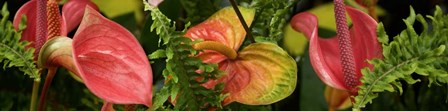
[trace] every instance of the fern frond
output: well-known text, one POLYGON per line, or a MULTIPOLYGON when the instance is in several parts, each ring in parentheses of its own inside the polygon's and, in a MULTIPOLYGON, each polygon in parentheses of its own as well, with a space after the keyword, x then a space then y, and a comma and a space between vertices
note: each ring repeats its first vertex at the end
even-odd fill
POLYGON ((40 77, 38 73, 39 71, 36 66, 33 59, 33 55, 34 49, 32 48, 24 48, 30 43, 25 41, 20 41, 21 35, 21 30, 25 28, 24 24, 26 23, 26 19, 24 18, 21 23, 19 32, 18 30, 17 32, 12 25, 11 21, 8 21, 9 13, 7 9, 7 4, 5 3, 1 11, 2 18, 0 22, 0 62, 3 62, 3 68, 16 67, 18 67, 20 71, 21 71, 38 81, 40 80, 40 77))
POLYGON ((283 28, 286 24, 287 22, 286 18, 291 15, 288 15, 291 10, 291 9, 295 4, 298 0, 282 0, 278 1, 270 0, 249 0, 250 2, 249 8, 250 7, 256 9, 256 15, 253 23, 251 27, 251 29, 253 33, 257 40, 258 41, 266 41, 276 43, 283 38, 283 28))
POLYGON ((448 16, 443 14, 441 9, 438 6, 434 16, 427 16, 432 22, 429 24, 422 15, 416 15, 411 6, 411 13, 409 18, 403 20, 407 27, 407 28, 398 35, 394 37, 393 41, 389 43, 389 41, 382 24, 380 23, 377 30, 378 40, 382 43, 383 53, 383 59, 375 59, 367 61, 374 66, 373 71, 368 68, 361 69, 363 76, 361 79, 362 85, 359 87, 358 94, 355 98, 354 111, 364 107, 367 103, 371 103, 373 99, 377 97, 378 93, 386 91, 393 92, 398 91, 401 95, 402 91, 402 86, 400 82, 402 79, 408 84, 413 84, 420 81, 419 79, 414 79, 411 75, 415 73, 424 76, 428 78, 431 84, 448 83, 448 50, 445 49, 448 45, 448 16), (417 34, 413 27, 413 25, 416 20, 423 25, 423 30, 421 34, 417 34))
MULTIPOLYGON (((165 79, 165 84, 159 92, 155 94, 155 98, 151 110, 156 110, 161 108, 166 109, 171 109, 162 105, 171 97, 171 102, 175 104, 173 110, 198 110, 211 107, 221 107, 221 102, 224 98, 224 96, 221 92, 223 88, 221 84, 212 89, 208 89, 200 85, 211 79, 215 79, 220 72, 216 64, 203 63, 201 59, 191 56, 199 53, 191 46, 197 42, 183 36, 186 30, 180 31, 175 31, 175 25, 157 8, 151 8, 151 15, 154 22, 151 27, 151 31, 156 31, 160 38, 159 42, 167 48, 157 50, 147 57, 151 59, 160 58, 166 58, 166 66, 163 71, 163 75, 165 79), (198 82, 197 78, 204 78, 198 82), (202 70, 203 72, 198 73, 197 70, 202 70)), ((185 27, 189 27, 188 23, 185 27)))

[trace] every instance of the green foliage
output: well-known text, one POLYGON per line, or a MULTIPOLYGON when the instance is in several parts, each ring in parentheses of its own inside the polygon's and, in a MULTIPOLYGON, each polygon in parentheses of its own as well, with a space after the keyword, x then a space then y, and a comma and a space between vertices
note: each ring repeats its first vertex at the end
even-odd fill
MULTIPOLYGON (((178 110, 192 110, 194 111, 202 109, 207 109, 213 107, 221 107, 221 102, 225 96, 221 92, 223 85, 218 85, 211 89, 207 89, 200 85, 211 79, 215 79, 220 73, 216 64, 211 64, 203 63, 201 59, 194 57, 199 52, 191 46, 197 42, 183 36, 186 30, 180 31, 175 31, 175 25, 157 8, 150 8, 153 22, 151 27, 151 31, 155 30, 160 38, 158 42, 166 48, 157 50, 147 57, 151 59, 166 58, 166 66, 163 71, 163 75, 165 79, 165 84, 155 96, 151 110, 162 110, 159 108, 178 110), (167 101, 170 96, 171 103, 175 104, 174 107, 166 106, 162 105, 167 101), (196 71, 201 69, 201 72, 196 71), (200 80, 197 78, 203 78, 200 80)), ((188 24, 184 27, 188 27, 188 24)))
POLYGON ((186 13, 187 17, 187 18, 184 20, 193 24, 197 24, 203 21, 209 17, 221 8, 220 5, 220 4, 222 0, 181 0, 180 2, 182 5, 186 13))
MULTIPOLYGON (((5 4, 1 11, 2 18, 0 22, 0 61, 4 63, 3 67, 4 69, 8 67, 18 67, 20 71, 21 71, 38 81, 40 80, 40 77, 38 73, 39 71, 34 63, 33 58, 33 54, 34 50, 33 48, 29 48, 25 49, 25 48, 29 43, 30 42, 20 41, 22 31, 25 27, 25 22, 21 22, 19 26, 19 31, 16 31, 12 25, 11 21, 8 21, 9 14, 6 3, 5 4)), ((26 21, 26 20, 25 16, 22 21, 26 21)))
POLYGON ((217 111, 273 111, 272 107, 269 105, 258 105, 260 106, 254 105, 247 105, 236 102, 234 102, 221 109, 217 111))
POLYGON ((441 9, 438 6, 434 16, 427 16, 432 22, 428 24, 422 15, 416 15, 412 7, 410 17, 404 20, 407 27, 407 29, 401 32, 398 36, 394 37, 393 41, 389 43, 388 38, 381 23, 378 27, 378 40, 383 44, 383 59, 373 59, 368 62, 373 65, 375 70, 371 71, 368 67, 362 70, 363 76, 361 79, 363 85, 359 87, 358 95, 354 98, 356 102, 354 106, 355 110, 362 108, 368 103, 378 96, 378 93, 386 91, 393 92, 397 90, 401 93, 403 92, 401 79, 403 80, 408 84, 413 84, 421 80, 412 78, 413 73, 426 77, 429 81, 428 87, 432 84, 440 85, 441 83, 446 84, 448 81, 448 50, 446 50, 446 46, 448 46, 448 16, 443 14, 441 9), (421 34, 417 34, 413 27, 414 23, 416 19, 422 24, 423 30, 421 34))
POLYGON ((268 41, 276 43, 283 38, 283 28, 286 24, 286 20, 291 15, 288 15, 291 9, 294 5, 296 0, 244 0, 246 1, 242 3, 244 4, 248 4, 248 8, 249 7, 256 9, 256 15, 253 23, 251 26, 251 30, 257 41, 268 41))
MULTIPOLYGON (((99 111, 101 108, 103 100, 102 100, 93 94, 86 88, 84 84, 79 82, 75 80, 69 75, 67 70, 63 69, 59 69, 53 79, 53 81, 48 93, 47 97, 46 107, 46 111, 99 111)), ((24 73, 17 69, 17 67, 13 67, 6 70, 0 69, 0 97, 2 101, 0 101, 0 111, 29 111, 30 103, 32 92, 33 81, 26 76, 20 75, 24 73)), ((45 81, 43 77, 41 81, 45 81)))

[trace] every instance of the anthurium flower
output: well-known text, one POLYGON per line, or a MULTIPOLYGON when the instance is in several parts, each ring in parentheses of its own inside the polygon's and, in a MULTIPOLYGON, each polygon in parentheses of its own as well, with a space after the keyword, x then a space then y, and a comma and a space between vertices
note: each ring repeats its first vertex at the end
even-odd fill
POLYGON ((152 70, 143 50, 134 36, 123 27, 118 24, 107 19, 90 7, 87 7, 82 21, 72 41, 69 37, 61 37, 61 36, 50 39, 42 48, 39 58, 39 62, 40 66, 60 65, 79 75, 89 90, 102 99, 109 103, 124 104, 143 104, 150 107, 152 103, 152 70))
MULTIPOLYGON (((152 71, 148 60, 142 48, 134 36, 123 27, 118 24, 107 19, 97 12, 97 8, 93 8, 86 5, 90 2, 81 0, 76 2, 85 4, 80 6, 73 6, 69 4, 73 1, 68 1, 69 7, 64 11, 73 12, 76 17, 77 10, 85 11, 82 20, 73 40, 65 36, 65 24, 59 13, 58 5, 56 0, 33 0, 22 7, 25 12, 19 12, 17 16, 23 14, 29 15, 35 5, 37 9, 46 8, 47 11, 43 10, 36 10, 37 15, 42 14, 47 16, 38 16, 34 22, 27 22, 32 26, 37 29, 48 29, 43 32, 34 31, 29 33, 36 33, 35 39, 33 38, 31 42, 39 43, 44 41, 42 48, 36 47, 39 51, 38 62, 38 66, 42 68, 47 68, 49 73, 47 75, 39 104, 39 110, 43 110, 43 106, 45 95, 57 67, 61 66, 81 77, 89 90, 107 103, 105 106, 109 106, 111 103, 126 104, 143 104, 149 107, 152 103, 152 71)), ((71 22, 77 22, 77 18, 70 15, 66 15, 67 20, 71 22)), ((33 27, 27 27, 32 29, 33 27)))
MULTIPOLYGON (((216 63, 219 65, 219 69, 225 72, 225 74, 216 80, 211 80, 202 85, 208 88, 214 87, 217 83, 222 82, 225 84, 223 93, 229 93, 229 96, 222 102, 225 105, 235 101, 245 104, 255 105, 270 104, 278 101, 290 95, 295 88, 297 80, 297 69, 295 61, 282 49, 276 45, 271 43, 255 43, 251 44, 239 51, 238 51, 245 37, 246 33, 235 12, 230 6, 222 9, 203 22, 189 29, 185 35, 186 36, 194 40, 199 39, 205 40, 194 45, 194 48, 199 49, 204 49, 204 51, 197 56, 205 62, 210 63, 216 63)), ((239 7, 246 23, 250 25, 253 20, 254 14, 255 13, 253 9, 239 7)))
POLYGON ((99 97, 107 102, 122 104, 143 104, 147 106, 151 106, 152 98, 152 70, 143 50, 134 36, 122 26, 105 18, 91 7, 87 7, 82 21, 72 41, 69 37, 56 37, 48 41, 42 48, 39 58, 39 63, 48 66, 54 64, 60 65, 78 74, 89 89, 89 90, 99 97), (72 62, 72 64, 66 64, 72 62))
MULTIPOLYGON (((21 19, 24 14, 27 18, 27 28, 23 31, 22 36, 22 40, 25 40, 31 42, 30 47, 36 48, 36 56, 40 49, 40 48, 46 41, 48 36, 47 23, 51 23, 47 20, 47 13, 51 12, 46 10, 49 7, 38 7, 38 4, 43 4, 40 6, 45 6, 50 4, 47 4, 47 0, 30 0, 21 7, 17 12, 14 18, 13 25, 17 30, 21 19)), ((87 5, 93 7, 98 10, 97 6, 89 0, 69 0, 63 8, 63 19, 58 19, 59 23, 54 25, 60 25, 59 27, 60 35, 66 35, 70 31, 74 29, 80 22, 82 18, 82 14, 84 13, 84 10, 87 5)), ((54 16, 59 16, 55 18, 60 18, 59 11, 55 11, 54 16)), ((55 3, 57 1, 51 0, 55 3)), ((52 22, 53 24, 57 22, 52 22)))
POLYGON ((149 107, 152 103, 152 71, 147 57, 139 43, 133 35, 123 27, 116 23, 104 17, 94 9, 90 7, 88 7, 85 12, 84 17, 73 39, 73 57, 76 66, 82 79, 88 88, 96 95, 108 102, 122 104, 143 104, 149 107))
POLYGON ((291 24, 295 30, 302 32, 310 41, 309 51, 311 64, 318 75, 323 82, 332 87, 343 90, 347 90, 351 92, 351 94, 356 94, 357 89, 356 87, 361 84, 359 79, 362 75, 360 70, 365 67, 373 68, 367 62, 367 60, 375 58, 381 58, 381 46, 378 42, 376 34, 376 30, 377 24, 375 20, 368 15, 356 9, 349 7, 345 7, 342 0, 335 0, 335 14, 337 26, 337 37, 329 38, 320 38, 318 35, 318 19, 312 14, 307 12, 299 13, 292 18, 291 24), (352 21, 353 25, 349 31, 345 16, 345 11, 347 11, 352 21))

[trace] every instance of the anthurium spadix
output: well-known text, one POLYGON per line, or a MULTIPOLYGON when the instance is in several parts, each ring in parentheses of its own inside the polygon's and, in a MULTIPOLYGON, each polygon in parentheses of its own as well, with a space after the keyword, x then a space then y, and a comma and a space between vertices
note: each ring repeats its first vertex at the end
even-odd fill
POLYGON ((344 6, 344 5, 342 0, 335 0, 335 13, 337 28, 337 37, 329 38, 322 38, 318 36, 318 19, 312 14, 307 12, 299 13, 292 18, 291 24, 295 30, 302 32, 310 41, 309 51, 311 64, 318 75, 323 82, 330 86, 338 89, 347 90, 352 94, 356 94, 357 90, 357 86, 361 84, 359 79, 362 75, 360 70, 365 67, 373 68, 367 62, 367 60, 375 58, 381 58, 381 46, 378 42, 376 34, 376 30, 377 24, 375 20, 368 15, 354 8, 344 6), (349 31, 345 16, 346 10, 350 17, 353 25, 349 31))
POLYGON ((49 40, 43 47, 39 59, 39 63, 44 64, 58 64, 78 74, 86 85, 89 90, 99 97, 107 102, 121 104, 143 104, 150 107, 152 103, 152 70, 143 50, 134 36, 123 27, 118 24, 107 19, 94 9, 90 7, 87 7, 82 21, 72 41, 66 37, 56 37, 49 40), (63 62, 69 62, 73 60, 74 66, 71 64, 67 65, 63 62), (71 50, 72 52, 66 51, 71 50))
MULTIPOLYGON (((225 74, 216 80, 211 80, 202 85, 210 89, 218 83, 223 82, 225 86, 223 92, 224 93, 228 93, 230 95, 222 102, 225 105, 235 101, 243 104, 256 105, 270 104, 278 101, 290 95, 295 88, 297 80, 297 69, 295 61, 281 48, 274 44, 270 43, 253 43, 244 48, 240 51, 238 51, 245 37, 246 33, 235 12, 230 6, 222 9, 203 22, 189 29, 185 35, 186 36, 194 40, 199 39, 205 40, 192 46, 197 49, 201 49, 205 50, 198 55, 204 62, 211 63, 218 63, 219 69, 225 72, 225 74)), ((239 7, 246 23, 250 25, 253 20, 255 12, 253 9, 239 7)))

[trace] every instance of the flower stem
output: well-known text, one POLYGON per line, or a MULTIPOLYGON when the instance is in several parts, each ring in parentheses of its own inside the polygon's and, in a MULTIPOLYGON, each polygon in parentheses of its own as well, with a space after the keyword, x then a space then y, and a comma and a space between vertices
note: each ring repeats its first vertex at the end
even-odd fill
POLYGON ((74 63, 74 61, 72 55, 63 55, 55 57, 54 57, 52 61, 52 63, 57 64, 59 66, 61 66, 69 71, 73 73, 77 76, 80 77, 80 76, 76 67, 74 63))
POLYGON ((35 111, 36 106, 37 102, 38 94, 39 90, 40 80, 34 80, 33 85, 31 100, 31 102, 29 111, 35 111))
POLYGON ((47 93, 51 84, 53 78, 55 74, 57 69, 55 68, 49 68, 47 74, 47 78, 46 76, 45 82, 43 88, 41 92, 41 96, 39 101, 38 110, 39 111, 43 111, 44 105, 45 107, 46 97, 47 93))
POLYGON ((244 19, 244 18, 241 13, 240 10, 239 10, 235 0, 229 0, 238 17, 247 34, 248 37, 252 43, 255 43, 255 39, 254 39, 248 26, 244 19))

